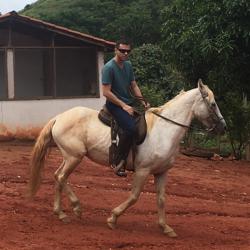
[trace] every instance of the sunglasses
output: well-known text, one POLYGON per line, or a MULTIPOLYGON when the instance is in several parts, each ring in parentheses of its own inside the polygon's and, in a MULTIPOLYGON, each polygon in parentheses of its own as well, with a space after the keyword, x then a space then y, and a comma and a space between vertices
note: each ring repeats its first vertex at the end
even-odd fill
POLYGON ((132 50, 121 49, 117 48, 122 54, 126 54, 125 53, 129 54, 131 51, 132 50))

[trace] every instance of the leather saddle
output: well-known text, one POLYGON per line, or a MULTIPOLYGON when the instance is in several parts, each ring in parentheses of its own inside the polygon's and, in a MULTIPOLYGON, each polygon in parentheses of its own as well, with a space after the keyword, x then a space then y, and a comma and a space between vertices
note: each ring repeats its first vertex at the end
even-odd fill
MULTIPOLYGON (((147 126, 144 114, 140 114, 137 112, 135 112, 136 128, 135 138, 134 139, 136 143, 136 145, 140 145, 144 140, 146 136, 147 130, 147 126)), ((106 125, 111 127, 112 129, 112 124, 116 124, 116 129, 120 130, 120 129, 117 124, 111 113, 108 110, 105 105, 104 105, 102 109, 99 111, 98 118, 106 125)))
MULTIPOLYGON (((98 118, 106 125, 110 127, 111 127, 111 143, 109 155, 109 163, 112 164, 114 159, 117 145, 117 136, 122 133, 122 129, 120 128, 110 112, 108 110, 105 105, 104 105, 102 109, 99 111, 98 118)), ((134 113, 135 117, 136 125, 136 130, 134 138, 134 142, 132 148, 133 158, 134 162, 136 145, 138 145, 142 144, 145 139, 147 132, 147 126, 144 113, 140 114, 140 113, 135 111, 134 113)))

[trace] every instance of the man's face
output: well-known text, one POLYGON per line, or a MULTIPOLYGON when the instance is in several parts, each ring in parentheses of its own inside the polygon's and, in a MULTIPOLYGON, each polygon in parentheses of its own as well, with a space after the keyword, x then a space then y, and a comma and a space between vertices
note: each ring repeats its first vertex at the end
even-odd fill
POLYGON ((128 60, 128 56, 131 51, 131 46, 126 44, 120 44, 118 48, 115 48, 115 53, 119 58, 121 61, 125 61, 128 60))

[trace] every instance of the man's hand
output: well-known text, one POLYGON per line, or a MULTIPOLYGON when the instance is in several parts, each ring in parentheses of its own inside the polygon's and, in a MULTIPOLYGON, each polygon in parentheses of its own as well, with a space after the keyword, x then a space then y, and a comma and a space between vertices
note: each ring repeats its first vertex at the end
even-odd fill
POLYGON ((132 117, 134 113, 134 111, 133 107, 130 106, 126 104, 122 106, 122 109, 129 113, 132 117))
POLYGON ((151 107, 150 103, 149 103, 146 101, 143 102, 143 103, 145 110, 149 109, 151 107))

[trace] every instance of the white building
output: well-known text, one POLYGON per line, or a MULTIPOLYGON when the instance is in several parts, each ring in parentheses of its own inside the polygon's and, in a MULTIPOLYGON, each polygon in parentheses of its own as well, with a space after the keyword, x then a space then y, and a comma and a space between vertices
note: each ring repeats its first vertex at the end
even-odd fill
POLYGON ((101 72, 104 62, 104 50, 113 50, 115 43, 95 37, 22 15, 19 15, 15 12, 11 12, 4 15, 0 16, 0 140, 27 138, 28 139, 36 137, 39 131, 48 120, 55 115, 75 106, 85 106, 98 109, 104 104, 104 100, 101 94, 101 72))

